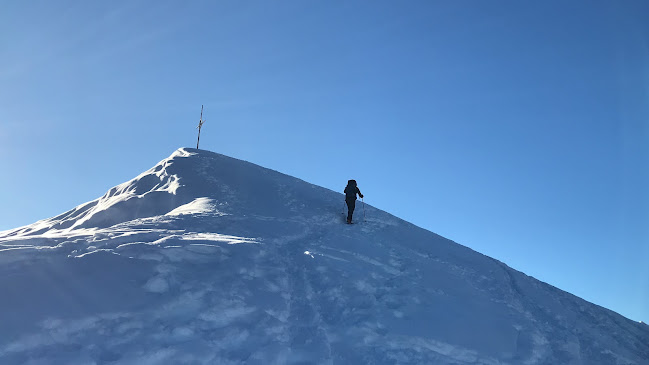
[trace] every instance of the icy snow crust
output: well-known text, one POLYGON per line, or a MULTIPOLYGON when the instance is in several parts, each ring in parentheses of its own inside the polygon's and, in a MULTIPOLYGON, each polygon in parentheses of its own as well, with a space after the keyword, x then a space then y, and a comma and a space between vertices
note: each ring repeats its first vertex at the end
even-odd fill
MULTIPOLYGON (((351 226, 344 224, 341 210, 343 195, 249 163, 206 151, 182 148, 145 173, 108 191, 104 196, 51 219, 0 233, 0 364, 502 364, 649 364, 649 328, 522 274, 497 261, 366 205, 367 221, 351 226)), ((359 204, 356 215, 360 220, 363 207, 359 204)))

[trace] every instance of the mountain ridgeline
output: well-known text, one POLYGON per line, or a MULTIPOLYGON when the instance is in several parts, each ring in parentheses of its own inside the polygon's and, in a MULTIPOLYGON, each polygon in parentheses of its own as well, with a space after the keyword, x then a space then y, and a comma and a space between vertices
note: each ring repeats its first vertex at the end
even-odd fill
POLYGON ((203 150, 182 148, 141 175, 111 189, 103 196, 50 219, 0 233, 0 286, 8 299, 0 302, 0 363, 49 364, 89 363, 104 364, 631 364, 649 364, 649 328, 518 272, 502 263, 368 205, 364 222, 349 227, 339 212, 344 195, 250 163, 203 150))

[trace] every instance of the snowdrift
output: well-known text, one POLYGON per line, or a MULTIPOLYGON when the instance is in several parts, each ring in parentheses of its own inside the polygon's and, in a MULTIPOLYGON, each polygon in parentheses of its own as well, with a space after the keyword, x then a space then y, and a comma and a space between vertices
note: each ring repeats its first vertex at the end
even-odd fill
POLYGON ((0 233, 0 360, 2 364, 506 364, 649 364, 649 328, 527 276, 499 262, 367 205, 365 223, 345 225, 340 210, 344 195, 262 167, 214 153, 184 148, 134 179, 111 189, 104 196, 52 218, 0 233))

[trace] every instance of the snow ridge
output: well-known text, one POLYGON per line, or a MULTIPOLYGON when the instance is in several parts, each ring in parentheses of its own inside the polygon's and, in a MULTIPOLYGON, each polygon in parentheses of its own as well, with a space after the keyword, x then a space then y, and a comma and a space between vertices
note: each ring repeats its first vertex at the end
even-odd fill
POLYGON ((116 186, 100 198, 58 216, 0 234, 0 286, 6 299, 0 303, 0 363, 41 364, 93 363, 98 364, 423 364, 644 364, 649 357, 649 328, 517 272, 504 264, 367 205, 367 221, 348 227, 339 213, 343 195, 246 162, 209 152, 183 148, 131 181, 116 186))

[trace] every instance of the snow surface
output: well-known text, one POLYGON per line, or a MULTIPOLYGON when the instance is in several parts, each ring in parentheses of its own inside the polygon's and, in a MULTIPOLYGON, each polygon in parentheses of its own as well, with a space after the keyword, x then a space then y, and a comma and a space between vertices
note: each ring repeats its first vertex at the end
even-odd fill
MULTIPOLYGON (((102 197, 60 215, 17 229, 0 232, 0 364, 485 364, 649 364, 649 328, 520 273, 500 262, 367 205, 365 222, 347 226, 340 211, 343 195, 261 167, 214 153, 184 148, 134 179, 111 189, 102 197)), ((359 220, 363 209, 360 205, 355 216, 359 220)))

